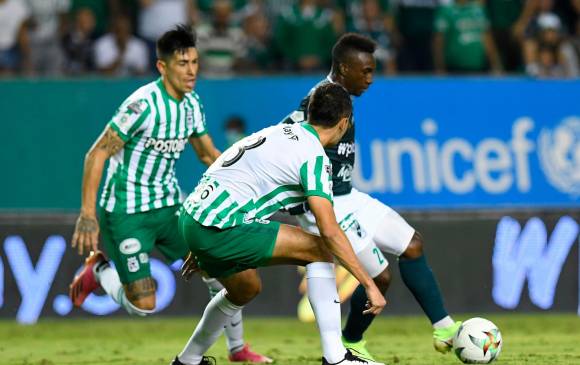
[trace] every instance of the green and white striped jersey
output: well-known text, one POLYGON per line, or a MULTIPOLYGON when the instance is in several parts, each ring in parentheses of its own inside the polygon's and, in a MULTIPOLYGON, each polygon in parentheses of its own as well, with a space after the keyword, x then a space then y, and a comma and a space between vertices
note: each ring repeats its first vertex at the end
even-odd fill
POLYGON ((180 101, 175 99, 167 93, 161 78, 138 89, 125 100, 110 121, 109 126, 116 131, 125 143, 123 149, 109 159, 107 177, 101 197, 100 204, 106 211, 132 214, 175 205, 180 203, 180 190, 175 174, 175 164, 188 142, 189 136, 200 136, 207 133, 203 108, 198 95, 194 92, 188 94, 180 101))
POLYGON ((304 123, 290 125, 281 124, 264 129, 237 142, 220 156, 206 172, 194 192, 190 194, 184 203, 185 210, 201 225, 228 228, 257 219, 266 219, 279 210, 293 207, 304 202, 308 196, 320 196, 332 201, 332 193, 331 166, 317 133, 311 125, 304 123))

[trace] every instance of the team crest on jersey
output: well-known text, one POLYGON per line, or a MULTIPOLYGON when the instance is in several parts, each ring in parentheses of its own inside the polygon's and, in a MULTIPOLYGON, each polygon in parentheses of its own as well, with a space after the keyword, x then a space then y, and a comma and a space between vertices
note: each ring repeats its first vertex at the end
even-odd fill
POLYGON ((189 123, 193 123, 193 111, 189 109, 186 112, 186 121, 189 125, 189 123))
POLYGON ((129 272, 133 273, 139 271, 140 267, 137 257, 131 256, 133 257, 129 257, 127 261, 127 267, 129 272))

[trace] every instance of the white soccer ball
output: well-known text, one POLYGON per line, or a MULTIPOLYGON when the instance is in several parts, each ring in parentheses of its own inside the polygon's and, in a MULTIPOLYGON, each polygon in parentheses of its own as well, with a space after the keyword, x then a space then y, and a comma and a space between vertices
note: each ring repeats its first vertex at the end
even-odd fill
POLYGON ((463 322, 456 334, 453 340, 453 349, 456 355, 463 363, 470 364, 487 364, 492 362, 497 359, 501 351, 503 343, 501 333, 495 324, 486 319, 476 317, 463 322))

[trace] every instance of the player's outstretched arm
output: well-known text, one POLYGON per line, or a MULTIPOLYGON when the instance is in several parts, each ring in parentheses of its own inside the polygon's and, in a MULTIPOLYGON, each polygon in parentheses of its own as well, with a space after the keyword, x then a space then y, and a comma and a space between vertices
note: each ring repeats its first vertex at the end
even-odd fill
POLYGON ((331 252, 339 261, 365 288, 369 302, 369 308, 363 313, 379 314, 386 304, 386 300, 377 287, 372 279, 360 264, 356 256, 348 239, 338 224, 330 201, 322 197, 316 196, 308 196, 308 203, 311 210, 315 217, 320 234, 327 247, 331 252))
POLYGON ((205 134, 201 136, 193 136, 188 139, 200 161, 209 167, 221 154, 221 153, 215 146, 209 134, 205 134))
POLYGON ((119 152, 123 147, 125 142, 121 138, 114 130, 107 126, 85 156, 82 185, 82 199, 80 215, 77 220, 72 240, 72 247, 77 248, 80 255, 91 250, 97 250, 99 229, 96 214, 96 202, 97 194, 106 160, 111 156, 119 152))

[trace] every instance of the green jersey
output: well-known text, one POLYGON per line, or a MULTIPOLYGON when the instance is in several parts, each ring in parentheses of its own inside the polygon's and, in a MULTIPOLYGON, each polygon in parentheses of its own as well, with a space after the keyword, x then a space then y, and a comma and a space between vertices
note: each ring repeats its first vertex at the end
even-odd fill
POLYGON ((472 1, 464 4, 455 4, 447 6, 443 6, 438 9, 435 22, 435 27, 437 31, 443 33, 445 40, 445 57, 447 66, 451 69, 457 69, 465 71, 481 71, 485 69, 487 62, 485 53, 484 36, 489 27, 488 21, 483 6, 476 2, 472 1))
POLYGON ((244 138, 225 151, 209 168, 196 188, 184 202, 185 211, 202 225, 224 229, 241 225, 256 220, 266 219, 279 210, 295 207, 305 202, 308 196, 320 196, 332 202, 331 164, 320 142, 318 134, 312 126, 306 123, 297 123, 291 125, 281 124, 264 129, 244 138))
POLYGON ((198 96, 195 92, 185 95, 182 100, 178 100, 169 95, 163 85, 162 80, 159 79, 138 89, 124 101, 109 123, 110 127, 116 131, 125 144, 122 150, 110 158, 105 186, 101 196, 100 205, 108 212, 132 214, 175 205, 181 203, 181 194, 175 174, 175 164, 191 136, 200 136, 207 133, 203 108, 198 96))

